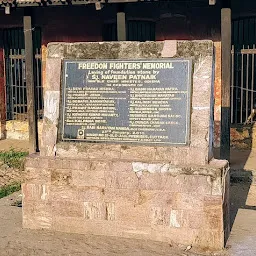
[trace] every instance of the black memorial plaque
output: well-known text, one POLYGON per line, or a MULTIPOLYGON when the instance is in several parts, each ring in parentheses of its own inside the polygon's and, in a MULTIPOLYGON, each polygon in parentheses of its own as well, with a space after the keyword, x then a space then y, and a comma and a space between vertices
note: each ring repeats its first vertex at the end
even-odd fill
POLYGON ((189 138, 191 83, 191 60, 185 59, 158 59, 156 60, 77 60, 73 61, 67 60, 64 61, 63 93, 62 140, 75 140, 91 142, 131 143, 173 145, 184 145, 188 144, 189 138))

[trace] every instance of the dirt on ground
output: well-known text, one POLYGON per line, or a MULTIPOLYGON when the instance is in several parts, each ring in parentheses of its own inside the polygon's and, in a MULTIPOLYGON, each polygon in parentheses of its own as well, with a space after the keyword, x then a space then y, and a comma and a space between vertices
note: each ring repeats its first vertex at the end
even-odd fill
POLYGON ((4 140, 0 140, 0 151, 7 151, 14 147, 15 150, 24 151, 28 151, 29 149, 29 142, 26 140, 18 140, 10 139, 6 139, 4 140))
POLYGON ((9 167, 4 164, 0 162, 0 189, 3 186, 12 184, 18 182, 16 183, 20 183, 23 179, 23 176, 21 171, 18 169, 9 168, 9 167))
MULTIPOLYGON (((11 167, 7 164, 0 160, 0 188, 5 185, 9 185, 15 183, 19 183, 23 181, 25 177, 24 173, 23 168, 15 168, 11 167)), ((6 152, 11 150, 12 149, 16 150, 14 151, 28 152, 28 150, 29 146, 28 141, 16 140, 11 140, 7 139, 9 140, 0 140, 0 152, 6 152)))

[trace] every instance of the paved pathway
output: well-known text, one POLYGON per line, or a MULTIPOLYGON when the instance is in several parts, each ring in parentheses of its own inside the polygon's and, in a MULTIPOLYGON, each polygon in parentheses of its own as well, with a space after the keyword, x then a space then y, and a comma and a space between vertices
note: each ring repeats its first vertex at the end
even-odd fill
POLYGON ((231 219, 233 223, 232 231, 227 244, 227 247, 230 247, 229 252, 231 256, 256 256, 256 186, 249 183, 238 183, 231 186, 231 219))

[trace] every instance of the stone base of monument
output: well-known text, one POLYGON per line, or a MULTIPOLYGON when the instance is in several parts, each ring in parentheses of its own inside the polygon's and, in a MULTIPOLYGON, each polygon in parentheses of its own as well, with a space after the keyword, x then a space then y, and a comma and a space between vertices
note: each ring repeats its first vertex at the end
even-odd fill
POLYGON ((26 162, 27 180, 22 189, 24 197, 23 202, 23 227, 35 229, 47 229, 64 232, 101 235, 153 240, 214 250, 218 250, 224 247, 225 236, 229 235, 229 204, 228 199, 229 177, 227 161, 212 160, 208 166, 173 166, 167 163, 149 163, 95 159, 81 159, 41 157, 35 155, 29 157, 26 162))
POLYGON ((28 157, 25 167, 28 177, 22 187, 23 195, 23 226, 27 228, 44 228, 52 230, 77 233, 148 239, 176 244, 190 245, 206 249, 217 250, 222 249, 229 232, 229 170, 227 161, 212 160, 213 124, 213 84, 214 51, 212 41, 166 41, 141 43, 134 42, 80 43, 73 44, 59 43, 49 44, 46 69, 45 106, 40 154, 28 157))

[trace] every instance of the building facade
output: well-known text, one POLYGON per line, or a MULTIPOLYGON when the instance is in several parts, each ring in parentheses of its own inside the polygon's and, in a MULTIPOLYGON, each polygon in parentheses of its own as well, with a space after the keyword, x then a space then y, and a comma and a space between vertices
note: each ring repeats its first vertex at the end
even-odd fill
POLYGON ((28 10, 33 19, 32 24, 33 36, 35 83, 37 115, 39 120, 38 130, 41 134, 41 121, 43 114, 43 95, 45 83, 45 62, 47 53, 46 47, 49 42, 90 42, 113 41, 118 40, 118 13, 125 14, 126 27, 125 40, 130 41, 194 40, 214 40, 215 48, 215 108, 214 112, 215 130, 215 147, 220 146, 221 98, 221 8, 226 5, 231 6, 233 23, 232 42, 234 49, 232 60, 231 117, 231 123, 235 128, 231 129, 232 143, 241 147, 251 147, 252 141, 252 129, 243 125, 248 118, 255 104, 256 90, 254 82, 254 46, 256 39, 254 30, 255 22, 256 5, 247 0, 245 4, 238 0, 234 0, 229 3, 218 1, 201 0, 195 1, 151 1, 126 3, 121 5, 116 3, 96 4, 92 1, 86 1, 79 4, 70 2, 59 1, 49 2, 38 2, 21 0, 13 3, 1 1, 0 18, 0 81, 1 103, 0 107, 1 117, 1 137, 21 139, 28 139, 28 133, 25 67, 25 51, 23 27, 23 15, 28 10), (250 48, 253 52, 241 53, 242 48, 250 48))

